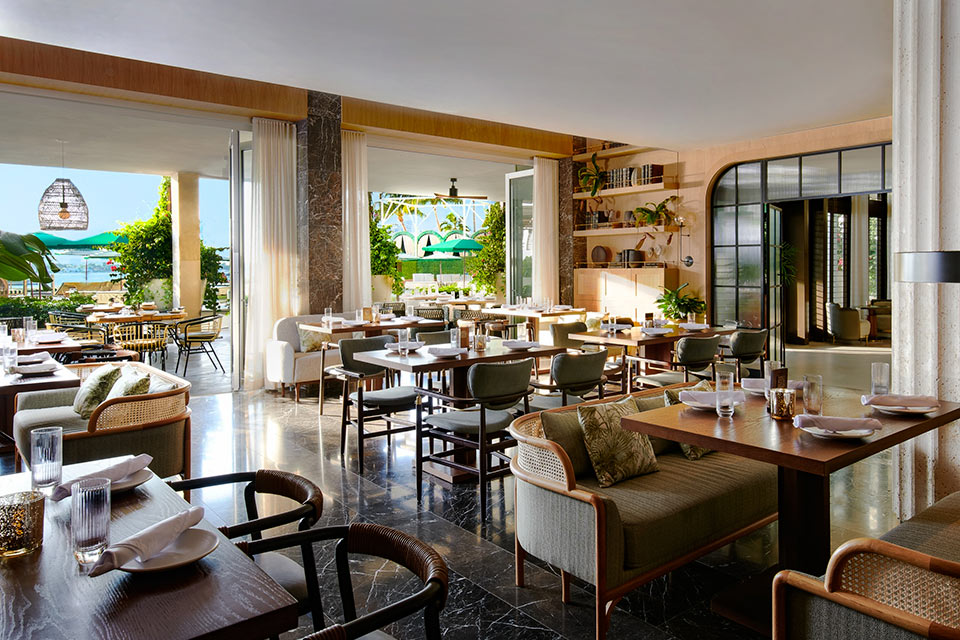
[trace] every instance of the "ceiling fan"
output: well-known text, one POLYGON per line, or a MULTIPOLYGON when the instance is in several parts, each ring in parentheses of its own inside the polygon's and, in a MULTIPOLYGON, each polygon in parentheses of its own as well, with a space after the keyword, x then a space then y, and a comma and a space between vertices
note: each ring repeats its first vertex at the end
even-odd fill
POLYGON ((466 196, 458 195, 458 190, 456 186, 457 178, 450 178, 451 183, 448 194, 435 193, 434 196, 441 198, 452 198, 467 199, 484 200, 488 197, 484 195, 478 195, 466 196))

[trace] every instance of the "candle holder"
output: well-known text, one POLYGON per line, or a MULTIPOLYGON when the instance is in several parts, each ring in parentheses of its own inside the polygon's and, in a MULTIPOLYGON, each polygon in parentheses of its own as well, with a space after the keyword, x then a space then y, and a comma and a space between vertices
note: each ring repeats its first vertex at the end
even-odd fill
POLYGON ((773 388, 769 390, 769 410, 772 417, 778 420, 792 420, 796 413, 796 395, 794 390, 783 388, 773 388))
POLYGON ((0 557, 14 557, 30 553, 41 547, 43 536, 44 503, 45 495, 37 491, 27 491, 0 496, 0 557))

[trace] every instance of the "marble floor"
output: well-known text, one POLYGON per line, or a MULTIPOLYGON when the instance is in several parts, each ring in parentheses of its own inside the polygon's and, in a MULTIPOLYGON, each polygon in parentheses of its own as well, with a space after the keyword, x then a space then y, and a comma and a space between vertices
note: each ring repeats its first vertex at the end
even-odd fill
MULTIPOLYGON (((589 585, 575 584, 572 605, 560 603, 560 578, 554 569, 537 561, 527 562, 525 589, 514 586, 513 521, 513 478, 492 481, 487 523, 479 521, 477 487, 430 481, 420 507, 415 498, 412 433, 395 437, 389 448, 384 437, 367 441, 363 474, 358 473, 355 442, 350 439, 344 459, 339 454, 339 400, 329 395, 324 416, 319 416, 315 386, 299 404, 270 391, 229 393, 229 376, 214 371, 210 363, 199 359, 188 374, 195 384, 190 403, 193 413, 193 477, 264 468, 277 468, 303 475, 318 484, 324 492, 324 511, 319 526, 365 520, 401 529, 433 545, 447 560, 450 570, 450 596, 441 618, 445 639, 546 638, 588 639, 593 637, 593 599, 589 585)), ((643 587, 623 599, 612 616, 609 638, 678 639, 758 638, 756 634, 710 612, 711 596, 776 562, 776 523, 643 587)), ((856 535, 878 535, 895 525, 890 498, 890 454, 882 454, 833 475, 831 482, 834 547, 856 535)), ((415 577, 389 563, 362 557, 351 562, 358 605, 379 606, 417 587, 415 577)), ((219 525, 244 518, 241 488, 228 486, 194 492, 192 501, 206 506, 208 519, 219 525)), ((316 545, 326 614, 332 621, 341 619, 331 544, 316 545)), ((386 630, 397 639, 423 637, 421 618, 414 616, 386 630)), ((304 616, 300 628, 284 635, 285 640, 301 637, 312 631, 312 621, 304 616)), ((289 508, 279 499, 265 502, 260 513, 289 508)), ((12 456, 0 456, 0 474, 12 471, 12 456)))

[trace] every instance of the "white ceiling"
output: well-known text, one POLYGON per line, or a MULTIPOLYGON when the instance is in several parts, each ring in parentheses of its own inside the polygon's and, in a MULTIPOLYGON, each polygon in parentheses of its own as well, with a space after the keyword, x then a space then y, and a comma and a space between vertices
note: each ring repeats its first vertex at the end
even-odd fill
POLYGON ((459 196, 484 196, 495 201, 505 201, 505 174, 515 170, 515 165, 429 154, 370 147, 368 151, 368 188, 372 191, 412 195, 431 196, 435 193, 448 193, 451 177, 456 177, 459 196))
POLYGON ((64 165, 81 169, 169 175, 179 171, 196 172, 206 177, 222 178, 227 176, 230 126, 240 127, 240 122, 207 116, 199 117, 181 115, 172 110, 157 110, 90 102, 82 98, 60 99, 0 91, 0 163, 42 166, 59 166, 61 161, 59 140, 64 140, 64 165))
POLYGON ((103 0, 94 3, 57 0, 5 0, 0 6, 0 33, 7 36, 409 106, 587 136, 678 149, 751 138, 891 114, 892 81, 892 2, 888 0, 600 0, 590 3, 568 0, 485 0, 481 2, 445 2, 438 0, 281 1, 103 0))

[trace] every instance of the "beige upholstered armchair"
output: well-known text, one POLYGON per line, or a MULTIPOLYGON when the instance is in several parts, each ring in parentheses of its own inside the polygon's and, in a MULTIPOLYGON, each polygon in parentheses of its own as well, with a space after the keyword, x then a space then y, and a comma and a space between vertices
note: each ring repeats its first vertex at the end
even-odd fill
POLYGON ((868 320, 863 320, 856 309, 844 308, 835 303, 826 303, 827 317, 827 333, 833 340, 850 341, 866 340, 870 331, 870 324, 868 320))
MULTIPOLYGON (((276 322, 272 339, 268 341, 265 347, 265 376, 268 381, 279 385, 282 395, 289 384, 294 387, 296 400, 299 401, 300 385, 310 383, 317 384, 327 377, 323 369, 340 365, 339 353, 333 349, 306 352, 302 350, 298 324, 303 323, 321 323, 323 314, 310 314, 282 318, 276 322)), ((323 396, 321 388, 321 406, 323 396)))
MULTIPOLYGON (((84 419, 73 410, 73 404, 78 388, 25 392, 17 395, 13 426, 16 445, 15 466, 19 472, 23 461, 30 462, 30 433, 33 429, 49 426, 63 426, 63 463, 69 464, 124 455, 146 453, 154 457, 150 468, 161 477, 180 475, 188 478, 190 471, 190 410, 188 406, 190 385, 188 381, 143 363, 131 362, 113 366, 133 367, 148 374, 165 389, 139 395, 123 396, 103 401, 88 419, 84 419)), ((103 363, 66 365, 83 380, 103 363)))

